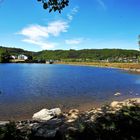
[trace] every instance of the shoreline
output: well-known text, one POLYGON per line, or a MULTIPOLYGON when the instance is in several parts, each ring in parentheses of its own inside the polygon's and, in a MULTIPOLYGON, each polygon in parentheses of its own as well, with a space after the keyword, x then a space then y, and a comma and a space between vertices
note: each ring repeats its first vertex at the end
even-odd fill
POLYGON ((104 104, 110 103, 113 101, 108 101, 103 103, 93 102, 95 101, 91 102, 92 101, 81 104, 78 104, 75 106, 76 105, 72 106, 68 106, 66 107, 62 105, 58 105, 50 107, 46 105, 42 105, 36 109, 34 108, 33 107, 33 111, 28 111, 28 114, 24 114, 22 115, 21 113, 21 116, 17 115, 10 117, 8 114, 5 119, 4 116, 1 116, 0 118, 0 122, 3 121, 21 121, 32 120, 32 115, 39 110, 43 108, 49 108, 47 109, 55 108, 57 107, 61 109, 63 113, 67 113, 70 111, 68 110, 74 109, 78 109, 80 113, 87 111, 93 108, 98 108, 102 106, 104 104))
MULTIPOLYGON (((99 109, 107 105, 107 106, 112 104, 114 102, 121 102, 119 103, 127 102, 133 100, 131 101, 135 100, 133 101, 138 100, 136 101, 140 102, 140 97, 133 97, 131 98, 127 98, 112 100, 105 102, 99 105, 100 104, 90 103, 86 103, 86 105, 73 108, 69 108, 65 109, 61 108, 60 109, 63 115, 64 114, 68 114, 70 110, 78 110, 79 114, 82 114, 89 111, 93 109, 99 109)), ((32 117, 34 113, 35 113, 40 110, 42 110, 40 109, 39 109, 36 111, 31 115, 30 114, 30 118, 27 114, 27 117, 26 115, 21 117, 18 119, 0 119, 0 123, 5 122, 12 121, 16 122, 21 121, 32 121, 33 119, 32 117)), ((57 106, 56 106, 52 108, 49 108, 49 110, 56 108, 60 108, 57 106)), ((41 107, 43 108, 41 109, 45 108, 45 105, 44 107, 41 107)))
POLYGON ((56 64, 72 65, 75 66, 88 66, 92 67, 105 68, 111 68, 118 69, 130 72, 134 72, 135 74, 135 72, 139 74, 140 74, 140 64, 138 63, 115 63, 101 62, 58 62, 54 64, 56 64))
POLYGON ((21 116, 17 115, 9 117, 7 116, 9 116, 8 114, 5 119, 4 116, 2 117, 0 117, 0 122, 11 121, 16 121, 14 122, 21 121, 25 121, 30 120, 31 122, 32 118, 32 115, 36 112, 44 108, 50 109, 55 108, 60 108, 62 112, 67 114, 70 110, 74 109, 79 110, 79 112, 80 114, 88 111, 94 108, 101 108, 105 105, 108 105, 115 101, 121 102, 131 99, 137 99, 140 97, 127 97, 115 96, 114 94, 114 98, 110 99, 111 100, 103 101, 102 103, 97 101, 93 101, 92 103, 92 101, 83 103, 84 104, 77 104, 77 106, 72 106, 66 107, 57 105, 55 106, 50 107, 46 105, 43 106, 43 105, 37 108, 38 109, 33 108, 33 111, 28 111, 28 114, 25 114, 21 115, 23 114, 19 115, 21 116))
MULTIPOLYGON (((81 66, 87 66, 101 68, 107 68, 118 69, 131 72, 134 73, 140 74, 140 63, 119 63, 113 62, 115 63, 111 62, 112 63, 108 62, 55 62, 52 64, 59 64, 66 65, 81 66)), ((48 63, 0 63, 1 64, 45 64, 45 65, 48 63)))
POLYGON ((34 140, 34 139, 38 140, 43 139, 43 140, 47 139, 60 140, 71 140, 69 139, 78 140, 83 140, 87 139, 92 140, 95 136, 99 136, 94 140, 98 140, 102 134, 102 139, 100 140, 109 139, 114 139, 114 137, 118 136, 117 139, 121 139, 119 138, 121 137, 125 138, 121 140, 130 139, 133 135, 133 138, 137 140, 140 138, 139 131, 140 115, 139 111, 140 107, 140 98, 128 98, 128 99, 121 101, 114 101, 107 105, 102 106, 98 108, 92 108, 89 110, 80 113, 78 109, 72 109, 68 111, 70 112, 65 113, 59 108, 55 108, 48 110, 47 108, 43 108, 43 109, 37 112, 32 116, 32 120, 12 121, 0 121, 0 128, 1 132, 0 139, 4 140, 8 138, 8 140, 12 138, 16 140, 17 138, 19 139, 34 140), (84 135, 84 139, 80 139, 83 137, 84 135), (108 134, 110 135, 106 135, 106 133, 108 134), (126 131, 126 133, 123 132, 126 131))

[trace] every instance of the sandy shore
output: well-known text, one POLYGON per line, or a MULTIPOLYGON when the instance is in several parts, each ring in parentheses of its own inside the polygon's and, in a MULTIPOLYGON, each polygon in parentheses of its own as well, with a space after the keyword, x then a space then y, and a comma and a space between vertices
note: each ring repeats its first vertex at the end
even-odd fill
POLYGON ((56 104, 51 105, 47 104, 40 104, 36 107, 32 106, 30 106, 30 109, 28 105, 23 106, 20 108, 18 108, 14 109, 14 107, 10 107, 10 109, 13 108, 13 112, 11 113, 8 107, 6 108, 5 109, 7 113, 3 114, 2 110, 1 109, 0 121, 4 121, 9 120, 16 121, 27 120, 31 120, 34 113, 39 111, 40 110, 44 108, 50 109, 55 108, 57 107, 61 109, 63 113, 64 111, 66 114, 69 110, 74 109, 78 109, 80 113, 90 110, 93 108, 98 108, 106 104, 110 104, 112 101, 116 100, 121 101, 126 99, 129 97, 124 98, 123 96, 123 98, 120 96, 115 97, 114 95, 114 98, 111 99, 106 101, 97 101, 91 100, 87 101, 81 100, 81 102, 76 100, 74 100, 70 102, 71 101, 66 101, 66 103, 62 103, 58 104, 56 101, 56 104))

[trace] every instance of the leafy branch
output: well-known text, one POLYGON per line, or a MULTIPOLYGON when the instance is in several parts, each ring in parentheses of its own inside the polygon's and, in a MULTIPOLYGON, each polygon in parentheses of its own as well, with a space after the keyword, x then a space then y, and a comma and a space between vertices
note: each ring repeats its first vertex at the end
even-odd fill
POLYGON ((48 9, 50 13, 51 12, 53 11, 55 11, 53 12, 58 11, 60 14, 61 12, 65 7, 69 5, 69 0, 37 0, 38 2, 42 2, 43 3, 43 7, 44 9, 48 9))

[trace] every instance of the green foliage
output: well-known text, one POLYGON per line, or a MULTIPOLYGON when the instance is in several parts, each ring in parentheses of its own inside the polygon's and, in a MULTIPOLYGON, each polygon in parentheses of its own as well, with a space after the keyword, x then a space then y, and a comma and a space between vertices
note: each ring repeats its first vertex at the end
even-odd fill
POLYGON ((3 63, 8 63, 10 60, 10 56, 9 52, 5 49, 4 51, 3 49, 0 53, 0 62, 3 63))
POLYGON ((28 51, 22 50, 24 49, 16 48, 12 48, 4 47, 0 46, 0 63, 5 63, 9 62, 11 58, 9 57, 12 55, 17 56, 21 54, 23 54, 27 56, 28 56, 29 60, 32 60, 32 58, 34 54, 34 52, 28 51))
POLYGON ((36 0, 43 3, 43 7, 44 9, 48 9, 50 13, 51 12, 53 11, 55 11, 53 12, 58 11, 60 14, 62 10, 67 6, 68 6, 69 2, 69 0, 36 0))
POLYGON ((7 50, 8 51, 10 55, 15 55, 16 56, 20 54, 23 54, 29 56, 31 56, 35 53, 33 52, 24 50, 19 48, 15 48, 5 47, 0 46, 0 53, 5 50, 7 50))
POLYGON ((98 60, 96 61, 103 60, 107 60, 107 59, 111 61, 117 61, 120 57, 121 59, 125 58, 129 59, 134 58, 138 58, 139 55, 140 57, 140 52, 135 50, 130 50, 114 49, 86 49, 82 50, 46 50, 38 52, 34 55, 34 59, 43 59, 45 60, 50 59, 57 60, 74 61, 91 61, 98 60))
POLYGON ((81 121, 78 120, 79 125, 83 128, 81 132, 79 128, 76 124, 75 127, 79 129, 78 130, 72 133, 72 132, 67 134, 68 139, 75 140, 115 140, 140 140, 140 132, 139 134, 140 126, 140 106, 136 105, 137 106, 126 107, 128 106, 123 107, 122 109, 114 114, 112 113, 107 113, 107 112, 98 117, 97 118, 94 122, 85 122, 81 120, 81 121))
POLYGON ((17 129, 16 126, 15 122, 10 122, 9 124, 5 124, 7 125, 0 128, 0 140, 27 140, 25 139, 29 137, 28 136, 27 133, 19 132, 21 131, 17 129))

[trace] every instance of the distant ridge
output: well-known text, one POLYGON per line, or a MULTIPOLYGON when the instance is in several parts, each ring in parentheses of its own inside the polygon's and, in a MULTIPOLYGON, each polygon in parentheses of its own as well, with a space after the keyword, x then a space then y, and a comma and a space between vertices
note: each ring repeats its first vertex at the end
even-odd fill
POLYGON ((35 53, 35 58, 40 59, 58 59, 62 60, 62 59, 66 60, 66 59, 70 60, 71 58, 71 61, 76 60, 90 61, 91 60, 105 60, 109 59, 116 60, 124 58, 131 58, 136 59, 136 58, 138 59, 140 55, 140 52, 136 50, 132 50, 116 49, 88 49, 78 50, 74 50, 70 49, 72 50, 45 50, 35 53))
POLYGON ((45 50, 36 52, 30 51, 25 50, 20 48, 6 47, 0 46, 0 55, 4 49, 8 51, 10 55, 17 55, 22 54, 26 55, 33 56, 33 59, 46 60, 50 59, 55 60, 70 60, 68 61, 81 60, 85 61, 90 60, 103 60, 112 59, 114 60, 124 58, 139 58, 140 56, 140 52, 136 50, 132 50, 118 49, 91 49, 73 50, 74 49, 66 50, 45 50))

